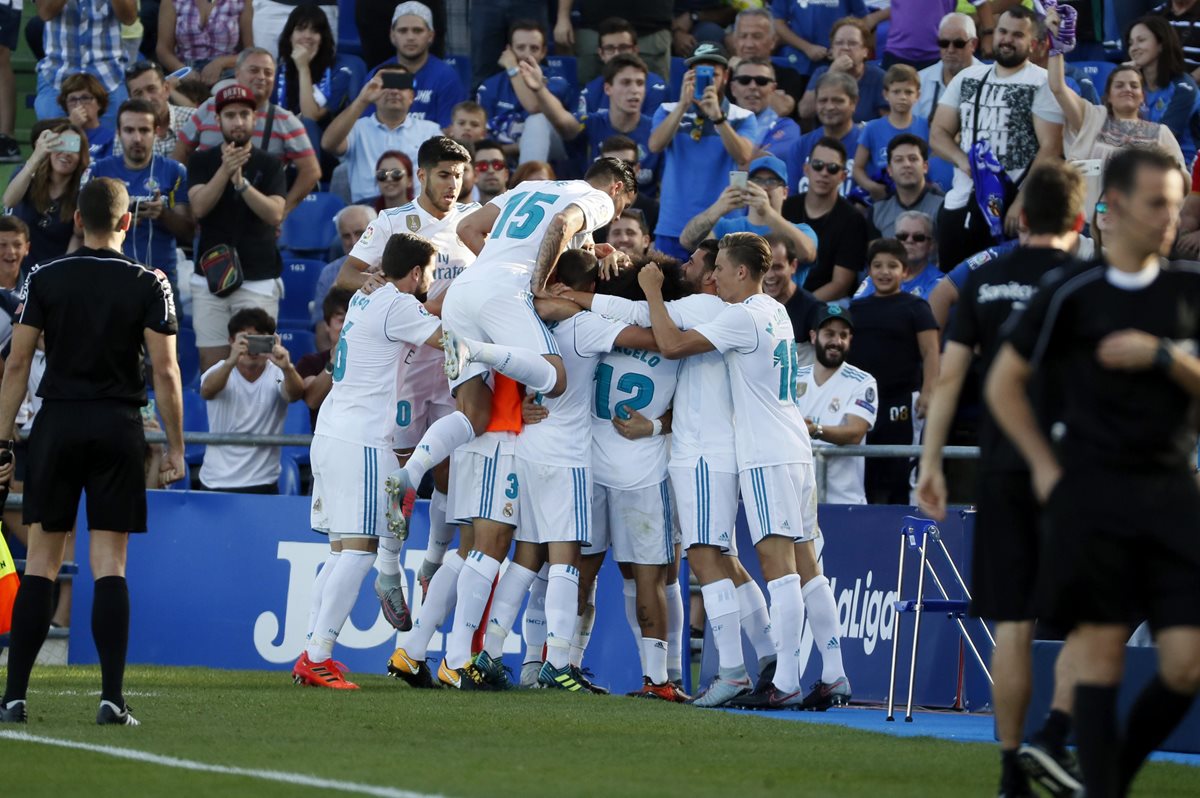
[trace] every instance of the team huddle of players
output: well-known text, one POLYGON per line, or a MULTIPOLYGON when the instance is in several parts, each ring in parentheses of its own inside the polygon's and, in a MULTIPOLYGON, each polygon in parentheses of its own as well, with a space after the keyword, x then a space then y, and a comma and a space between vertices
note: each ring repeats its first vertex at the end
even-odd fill
POLYGON ((672 260, 632 264, 605 245, 592 246, 589 233, 611 222, 634 198, 637 180, 625 162, 603 157, 579 180, 525 182, 483 206, 456 203, 468 154, 452 140, 436 136, 419 149, 419 199, 381 214, 354 246, 338 284, 356 288, 333 359, 333 389, 322 408, 312 444, 312 527, 330 536, 330 556, 316 579, 307 646, 293 668, 297 683, 353 690, 331 653, 370 567, 386 617, 403 633, 387 671, 414 686, 488 690, 512 686, 500 659, 506 637, 530 588, 527 635, 522 685, 600 693, 581 668, 595 613, 595 577, 610 548, 625 580, 626 615, 639 646, 644 683, 637 695, 706 706, 826 708, 849 701, 850 687, 842 667, 834 597, 816 559, 817 496, 808 428, 797 404, 799 373, 794 330, 784 307, 761 292, 772 257, 766 240, 747 232, 704 243, 684 265, 672 260), (683 549, 698 580, 719 658, 719 674, 693 699, 681 690, 683 619, 677 560, 683 549), (424 599, 412 618, 403 595, 399 558, 418 486, 430 470, 436 488, 430 504, 430 553, 418 576, 424 599), (734 528, 740 493, 771 604, 738 561, 734 528), (821 678, 806 695, 798 682, 804 608, 824 659, 821 678), (436 676, 425 661, 431 637, 452 611, 454 618, 436 676), (757 684, 743 662, 743 631, 757 652, 757 684), (461 535, 457 554, 446 554, 456 530, 461 535))

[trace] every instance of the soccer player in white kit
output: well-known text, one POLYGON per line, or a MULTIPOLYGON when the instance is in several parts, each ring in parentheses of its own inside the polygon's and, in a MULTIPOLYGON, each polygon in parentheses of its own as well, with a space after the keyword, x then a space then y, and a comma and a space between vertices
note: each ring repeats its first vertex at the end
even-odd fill
MULTIPOLYGON (((583 181, 527 181, 497 197, 462 221, 457 229, 460 237, 479 257, 475 265, 456 280, 447 293, 442 312, 449 338, 446 342, 446 373, 459 410, 431 425, 407 463, 388 478, 392 500, 389 509, 399 523, 407 524, 415 489, 426 471, 486 428, 491 416, 491 395, 487 378, 492 369, 550 398, 565 390, 565 373, 554 340, 533 309, 533 296, 543 295, 548 275, 562 252, 618 215, 636 196, 636 177, 628 164, 613 158, 601 158, 590 167, 583 181)), ((504 551, 486 553, 497 569, 504 551)), ((496 575, 491 561, 482 568, 496 575)))
MULTIPOLYGON (((849 311, 836 304, 819 306, 810 335, 814 348, 816 363, 798 369, 797 403, 805 419, 814 446, 860 445, 874 425, 877 414, 878 392, 876 381, 872 375, 845 362, 853 337, 853 321, 849 311)), ((848 703, 852 695, 841 657, 840 629, 834 597, 817 559, 814 542, 797 543, 796 557, 809 624, 822 658, 822 675, 806 697, 802 708, 819 710, 848 703)), ((828 463, 826 502, 833 504, 866 504, 863 458, 837 457, 828 463)))
POLYGON ((400 233, 390 238, 382 259, 384 285, 369 295, 359 292, 351 300, 340 339, 333 355, 333 387, 323 404, 310 451, 314 481, 311 514, 312 529, 329 535, 331 554, 315 580, 308 644, 292 670, 296 683, 340 689, 355 689, 332 660, 332 649, 358 595, 364 577, 374 562, 379 540, 390 535, 384 511, 386 495, 382 473, 393 459, 390 427, 379 420, 390 417, 396 402, 395 372, 399 355, 408 344, 440 345, 441 325, 412 294, 422 291, 426 267, 434 259, 435 249, 427 240, 400 233))
POLYGON ((654 333, 664 355, 681 358, 716 350, 723 353, 730 377, 735 423, 735 446, 740 485, 750 531, 771 596, 771 624, 778 641, 778 657, 772 681, 760 692, 739 700, 739 705, 770 709, 798 706, 803 702, 799 682, 799 647, 803 614, 802 584, 796 569, 795 543, 814 539, 819 533, 816 517, 816 488, 809 435, 796 403, 796 339, 785 307, 762 293, 762 280, 772 263, 771 251, 764 238, 750 233, 732 233, 721 239, 713 278, 720 298, 731 304, 714 319, 685 332, 672 322, 656 283, 662 280, 656 268, 645 268, 639 278, 648 298, 654 333))
MULTIPOLYGON (((378 271, 385 247, 393 233, 404 232, 418 235, 433 243, 437 249, 436 260, 426 268, 427 310, 440 316, 441 303, 451 282, 474 262, 475 255, 457 236, 457 224, 480 206, 476 203, 457 203, 465 171, 472 158, 463 146, 442 135, 426 140, 418 150, 417 164, 421 193, 414 202, 384 211, 369 225, 342 266, 337 282, 340 287, 357 290, 367 279, 369 273, 378 271)), ((403 352, 397 373, 398 389, 394 446, 406 458, 430 424, 455 410, 442 370, 443 353, 430 347, 414 346, 403 352)), ((375 589, 388 620, 403 632, 409 625, 399 558, 401 540, 389 536, 381 540, 375 589)), ((429 506, 430 529, 429 548, 417 579, 426 587, 441 563, 454 534, 454 526, 446 522, 446 494, 449 478, 447 461, 434 470, 435 488, 429 506)))
MULTIPOLYGON (((738 474, 734 444, 733 401, 724 356, 714 351, 682 359, 674 402, 674 413, 669 469, 676 511, 690 568, 700 581, 706 616, 712 628, 719 657, 720 673, 692 703, 704 707, 718 707, 751 691, 751 683, 745 668, 739 627, 744 630, 758 654, 760 675, 774 670, 775 654, 765 600, 760 589, 737 560, 735 529, 738 504, 738 474)), ((684 275, 697 293, 665 303, 670 317, 681 329, 690 329, 716 318, 727 306, 717 295, 713 278, 718 242, 704 241, 684 266, 684 275)), ((606 316, 638 325, 650 325, 649 305, 609 295, 570 293, 567 297, 606 316)))

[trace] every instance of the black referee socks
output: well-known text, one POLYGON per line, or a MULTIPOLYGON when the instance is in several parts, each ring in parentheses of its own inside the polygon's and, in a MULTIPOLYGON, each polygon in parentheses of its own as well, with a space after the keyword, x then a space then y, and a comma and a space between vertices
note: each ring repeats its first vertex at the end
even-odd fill
POLYGON ((1135 775, 1151 752, 1160 746, 1186 715, 1194 701, 1194 696, 1178 693, 1163 683, 1160 676, 1156 674, 1144 689, 1131 709, 1126 724, 1121 755, 1121 776, 1122 795, 1127 790, 1135 775))
POLYGON ((129 596, 126 579, 118 575, 96 579, 91 623, 93 636, 101 666, 102 678, 101 699, 112 702, 121 708, 125 706, 122 693, 128 639, 130 611, 129 596))
POLYGON ((1117 732, 1117 687, 1086 685, 1076 686, 1074 714, 1076 739, 1078 743, 1078 757, 1088 798, 1116 798, 1120 795, 1119 786, 1120 747, 1117 732))
POLYGON ((31 671, 49 630, 53 611, 54 581, 39 576, 23 576, 13 606, 7 683, 2 705, 14 700, 25 700, 31 671))

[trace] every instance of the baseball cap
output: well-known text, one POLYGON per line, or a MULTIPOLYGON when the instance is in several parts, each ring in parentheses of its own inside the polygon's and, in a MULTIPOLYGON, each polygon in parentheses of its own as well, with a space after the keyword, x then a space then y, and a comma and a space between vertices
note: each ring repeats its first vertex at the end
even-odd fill
POLYGON ((728 67, 728 57, 726 51, 720 44, 713 42, 702 42, 695 49, 693 53, 685 62, 687 67, 691 67, 698 63, 713 63, 728 67))
POLYGON ((240 103, 247 105, 252 109, 257 109, 258 104, 252 92, 246 87, 240 84, 235 83, 224 87, 217 92, 215 96, 216 110, 218 114, 227 106, 240 103))
POLYGON ((408 0, 405 2, 401 3, 396 6, 392 16, 391 25, 394 26, 396 22, 400 17, 408 15, 415 16, 421 19, 430 31, 434 31, 433 18, 431 10, 428 6, 416 0, 408 0))
POLYGON ((756 172, 764 169, 770 171, 780 178, 786 186, 788 180, 786 164, 780 158, 770 155, 764 155, 752 161, 749 166, 747 173, 751 176, 756 172))
POLYGON ((816 312, 813 322, 812 329, 818 330, 827 322, 834 319, 839 319, 844 322, 853 330, 854 326, 849 310, 835 303, 828 303, 819 307, 816 312))

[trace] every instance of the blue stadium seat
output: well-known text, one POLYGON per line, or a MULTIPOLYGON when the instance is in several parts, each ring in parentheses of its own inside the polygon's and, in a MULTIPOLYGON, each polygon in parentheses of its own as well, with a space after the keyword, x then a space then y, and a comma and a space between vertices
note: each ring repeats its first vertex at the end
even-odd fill
MULTIPOLYGON (((185 432, 209 432, 209 427, 206 402, 200 395, 198 389, 188 388, 183 392, 183 428, 185 432)), ((204 444, 185 444, 184 459, 187 464, 198 467, 203 461, 205 450, 204 444)))
MULTIPOLYGON (((346 68, 351 73, 349 92, 347 102, 352 102, 365 83, 368 68, 361 56, 361 51, 357 53, 348 53, 341 50, 341 44, 339 40, 339 51, 335 57, 334 68, 346 68)), ((319 144, 319 138, 314 141, 314 144, 319 144)), ((361 49, 361 45, 356 41, 355 43, 361 49)), ((339 28, 342 27, 339 19, 339 28)))
POLYGON ((324 253, 337 237, 336 227, 333 220, 336 213, 346 206, 339 197, 327 192, 313 192, 303 199, 284 220, 278 246, 282 249, 287 249, 297 253, 324 253))
POLYGON ((307 328, 310 322, 309 303, 312 298, 319 275, 326 264, 323 260, 315 259, 285 258, 283 262, 283 271, 282 276, 285 292, 280 302, 278 326, 288 327, 307 328))
POLYGON ((1102 95, 1106 85, 1108 77, 1115 69, 1118 64, 1102 61, 1080 61, 1071 63, 1070 67, 1076 71, 1077 76, 1085 77, 1091 80, 1095 87, 1098 95, 1102 95))
POLYGON ((469 55, 462 55, 448 54, 443 60, 456 71, 464 87, 471 93, 472 83, 472 67, 471 60, 469 55))
POLYGON ((196 343, 196 335, 193 329, 188 327, 180 329, 177 335, 177 356, 181 374, 181 382, 184 387, 197 386, 199 379, 199 358, 196 343))
MULTIPOLYGON (((312 434, 311 414, 307 405, 302 400, 290 404, 284 422, 283 434, 312 434)), ((290 446, 282 448, 283 456, 293 458, 297 463, 307 465, 310 461, 310 451, 308 446, 290 446)))
POLYGON ((283 345, 289 352, 293 364, 305 355, 316 351, 315 338, 313 331, 302 329, 285 329, 276 330, 283 345))
POLYGON ((299 466, 295 459, 283 453, 280 458, 281 469, 278 481, 278 490, 281 495, 300 495, 302 491, 302 484, 299 466))
POLYGON ((678 100, 682 87, 683 78, 687 68, 684 58, 672 56, 671 61, 669 80, 669 89, 667 101, 674 102, 678 100))
POLYGON ((349 54, 361 56, 362 52, 361 42, 355 19, 356 0, 337 0, 338 12, 337 49, 339 58, 342 54, 349 54))

